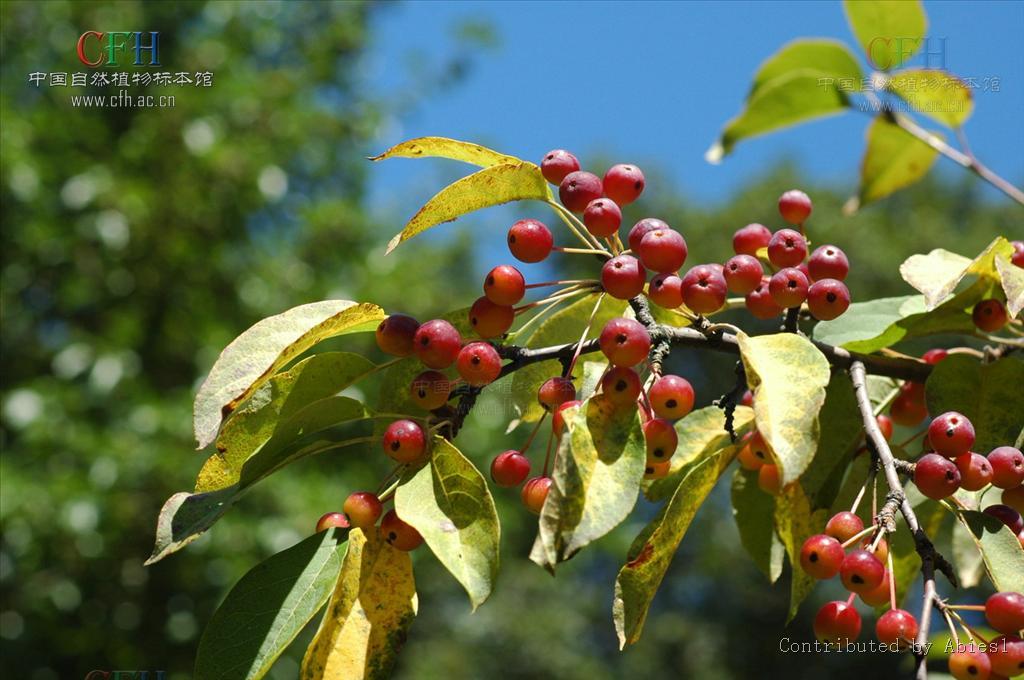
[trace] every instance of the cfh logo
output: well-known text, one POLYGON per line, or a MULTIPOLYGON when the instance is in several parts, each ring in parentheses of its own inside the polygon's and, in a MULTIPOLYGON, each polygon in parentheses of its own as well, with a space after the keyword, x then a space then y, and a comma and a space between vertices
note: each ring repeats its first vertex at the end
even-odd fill
POLYGON ((160 66, 159 55, 159 32, 137 32, 114 31, 109 32, 87 31, 79 37, 77 44, 77 54, 80 61, 87 66, 94 68, 105 66, 118 67, 120 57, 134 55, 133 66, 160 66), (148 53, 148 63, 143 62, 143 53, 148 53))
POLYGON ((156 671, 116 670, 109 671, 105 670, 92 670, 85 676, 84 680, 164 680, 165 676, 165 671, 161 670, 156 671))
POLYGON ((928 69, 946 69, 946 37, 884 37, 880 36, 874 38, 869 42, 867 52, 867 60, 873 68, 883 70, 904 67, 913 55, 920 49, 920 57, 922 61, 922 67, 928 69))

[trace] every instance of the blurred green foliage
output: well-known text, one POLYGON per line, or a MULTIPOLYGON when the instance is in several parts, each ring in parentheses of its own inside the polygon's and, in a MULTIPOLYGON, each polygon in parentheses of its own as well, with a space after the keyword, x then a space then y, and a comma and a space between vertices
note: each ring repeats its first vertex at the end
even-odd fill
MULTIPOLYGON (((90 669, 163 669, 174 679, 189 677, 200 630, 229 587, 251 566, 309 533, 316 518, 357 488, 371 488, 386 466, 374 449, 306 461, 259 487, 207 536, 154 567, 144 568, 158 508, 170 493, 190 488, 202 456, 191 452, 191 394, 221 348, 258 318, 327 296, 369 301, 424 317, 468 305, 479 286, 470 229, 494 219, 475 215, 444 238, 424 239, 384 260, 383 244, 398 226, 374 223, 365 212, 366 155, 384 117, 393 107, 415 105, 406 97, 375 101, 361 75, 369 18, 382 7, 357 3, 4 3, 2 7, 2 225, 3 389, 0 523, 0 668, 6 676, 39 680, 83 677, 90 669), (214 87, 182 92, 174 109, 71 109, 66 89, 26 86, 28 72, 77 69, 73 46, 82 29, 160 27, 163 60, 171 70, 214 71, 214 87)), ((718 677, 844 677, 890 671, 906 659, 872 655, 796 656, 777 653, 780 635, 808 641, 811 604, 783 631, 787 586, 769 587, 740 549, 723 488, 717 490, 686 538, 651 612, 643 641, 623 654, 617 651, 610 616, 612 585, 626 546, 655 508, 643 502, 638 516, 550 577, 525 559, 536 526, 512 493, 497 493, 503 525, 503 568, 494 597, 473 616, 461 590, 425 550, 416 554, 421 610, 397 673, 401 678, 480 677, 523 678, 718 677)), ((933 178, 853 218, 839 217, 844 196, 785 167, 773 169, 721 206, 661 189, 628 214, 658 213, 687 235, 692 262, 725 259, 733 229, 753 220, 778 227, 774 199, 785 189, 801 185, 815 198, 812 238, 843 246, 854 265, 850 280, 854 298, 907 292, 895 269, 906 255, 940 246, 971 255, 1017 220, 1012 207, 983 203, 972 180, 949 184, 933 178)), ((457 443, 480 467, 521 436, 502 434, 511 414, 499 391, 483 400, 457 443)), ((702 406, 731 384, 732 361, 677 351, 671 368, 694 378, 702 406)), ((275 678, 295 677, 308 630, 272 672, 275 678)), ((439 86, 456 85, 469 57, 464 53, 438 77, 439 86)), ((462 38, 483 45, 491 40, 486 26, 470 26, 462 38)), ((380 359, 366 337, 340 343, 380 359)), ((665 187, 651 161, 648 186, 665 187)), ((501 238, 480 246, 501 249, 501 238)))

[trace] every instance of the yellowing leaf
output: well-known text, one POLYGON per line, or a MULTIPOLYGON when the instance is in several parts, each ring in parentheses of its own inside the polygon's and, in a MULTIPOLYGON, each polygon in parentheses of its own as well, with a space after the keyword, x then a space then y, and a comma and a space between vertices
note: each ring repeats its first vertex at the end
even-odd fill
POLYGON ((757 473, 740 468, 734 472, 731 493, 733 513, 742 544, 756 565, 768 578, 774 584, 781 574, 785 555, 785 549, 775 529, 773 518, 774 514, 775 498, 761 490, 757 482, 757 473))
POLYGON ((854 213, 860 207, 885 197, 921 179, 929 170, 937 157, 938 152, 927 144, 906 132, 880 115, 873 120, 867 131, 865 152, 862 162, 859 195, 849 201, 843 210, 854 213))
POLYGON ((392 147, 380 155, 372 157, 368 160, 378 161, 396 157, 414 158, 439 157, 461 161, 483 167, 506 163, 519 163, 521 159, 503 154, 477 144, 448 138, 427 136, 408 140, 392 147))
POLYGON ((337 583, 320 626, 303 659, 300 675, 301 680, 382 680, 389 677, 417 609, 416 593, 411 560, 408 553, 397 550, 381 539, 375 529, 368 536, 358 529, 351 529, 348 548, 337 583))
POLYGON ((872 68, 883 70, 898 68, 919 49, 927 27, 927 20, 922 4, 917 0, 845 0, 844 5, 848 21, 872 68))
POLYGON ((984 278, 994 280, 999 277, 996 267, 997 256, 1011 257, 1014 247, 1003 237, 997 237, 973 260, 940 248, 933 250, 926 255, 920 254, 912 255, 900 265, 900 274, 905 281, 925 296, 926 310, 930 311, 943 302, 956 288, 966 275, 974 275, 984 278))
POLYGON ((995 264, 1001 284, 1007 299, 1006 306, 1010 316, 1016 318, 1024 307, 1024 268, 1015 265, 1010 262, 1009 257, 1001 254, 995 258, 995 264))
POLYGON ((784 546, 791 565, 791 597, 786 623, 792 621, 800 604, 815 586, 815 580, 804 572, 800 566, 800 551, 807 538, 822 531, 829 516, 828 511, 823 508, 813 512, 809 500, 800 484, 792 484, 787 487, 775 498, 774 519, 776 530, 784 546))
POLYGON ((894 93, 909 104, 912 111, 931 118, 945 125, 955 128, 961 126, 971 114, 973 109, 972 93, 968 85, 955 76, 940 70, 930 69, 907 69, 894 74, 886 81, 886 88, 894 93))
POLYGON ((550 188, 537 165, 524 161, 518 161, 489 166, 451 184, 428 201, 407 224, 404 229, 389 242, 387 252, 391 252, 401 243, 436 225, 454 220, 463 215, 480 209, 519 200, 530 200, 547 201, 551 195, 550 188))

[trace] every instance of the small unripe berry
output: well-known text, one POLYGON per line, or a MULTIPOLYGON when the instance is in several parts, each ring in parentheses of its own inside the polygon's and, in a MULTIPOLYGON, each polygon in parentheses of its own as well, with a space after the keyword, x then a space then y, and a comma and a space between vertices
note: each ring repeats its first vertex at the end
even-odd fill
POLYGON ((469 310, 469 322, 474 331, 482 338, 492 338, 504 335, 511 327, 514 322, 515 314, 513 307, 508 305, 498 305, 492 302, 486 297, 481 297, 476 300, 469 310))
POLYGON ((318 533, 331 528, 349 528, 349 522, 344 514, 336 512, 329 512, 320 517, 315 526, 315 532, 318 533))
POLYGON ((620 255, 606 261, 602 267, 601 276, 601 283, 606 292, 613 297, 624 300, 631 299, 642 292, 646 281, 646 272, 638 259, 630 255, 620 255))
POLYGON ((658 463, 663 462, 671 458, 678 446, 678 435, 670 421, 659 418, 653 418, 643 425, 643 431, 645 439, 647 456, 648 461, 658 463))
POLYGON ((491 467, 491 477, 496 484, 503 487, 512 487, 517 486, 525 480, 529 473, 531 465, 528 458, 518 451, 514 450, 508 450, 498 455, 493 461, 491 467))
POLYGON ((421 324, 414 336, 414 344, 417 355, 422 363, 431 369, 443 369, 454 363, 462 344, 462 339, 459 333, 452 324, 444 320, 437 319, 421 324))
POLYGON ((682 289, 684 302, 692 311, 702 314, 707 314, 718 310, 724 305, 727 294, 727 288, 723 272, 711 265, 699 265, 690 269, 682 279, 682 289))
POLYGON ((743 468, 752 471, 757 471, 765 464, 765 460, 757 455, 748 443, 742 447, 737 455, 737 458, 743 468))
POLYGON ((825 529, 825 534, 834 537, 842 543, 846 542, 864 530, 864 524, 860 517, 849 511, 844 511, 836 514, 827 522, 825 529))
POLYGON ((1001 633, 1015 634, 1024 628, 1024 594, 1011 591, 996 592, 988 598, 985 604, 985 616, 990 626, 1001 633))
POLYGON ((635 253, 639 253, 640 244, 644 236, 651 231, 660 229, 667 230, 671 227, 663 220, 656 218, 644 218, 637 222, 630 230, 627 237, 629 248, 635 253))
POLYGON ((975 433, 973 425, 967 417, 960 413, 953 411, 949 411, 938 416, 933 420, 928 429, 928 439, 934 451, 949 458, 955 458, 969 451, 975 440, 975 433))
POLYGON ((788 267, 780 270, 771 277, 769 283, 769 291, 774 301, 782 307, 789 308, 800 306, 807 297, 809 284, 804 274, 798 269, 794 267, 788 267))
POLYGON ((990 333, 995 332, 1003 328, 1008 323, 1008 314, 1002 302, 995 299, 987 299, 976 304, 972 313, 972 319, 976 327, 983 331, 990 333))
POLYGON ((421 373, 414 378, 410 386, 411 398, 417 405, 426 410, 432 410, 442 407, 447 403, 451 388, 451 382, 445 374, 434 370, 429 370, 421 373))
POLYGON ((403 419, 391 423, 386 430, 382 438, 382 446, 386 454, 393 459, 401 463, 408 463, 418 460, 423 454, 426 448, 426 439, 422 428, 415 422, 403 419))
POLYGON ((950 673, 956 680, 988 680, 991 676, 991 664, 987 654, 977 649, 966 647, 965 649, 953 652, 950 656, 948 662, 950 673))
POLYGON ((646 359, 651 345, 650 336, 645 327, 635 320, 618 317, 608 321, 603 328, 599 337, 599 345, 603 354, 613 364, 617 366, 633 366, 646 359))
POLYGON ((668 309, 675 309, 682 305, 683 301, 682 288, 682 280, 676 273, 661 273, 652 278, 648 287, 648 296, 650 300, 659 306, 668 309))
POLYGON ((770 319, 780 315, 786 310, 775 302, 771 295, 769 286, 770 282, 769 278, 763 277, 759 286, 745 296, 745 306, 752 315, 759 319, 770 319))
POLYGON ((1012 533, 1017 534, 1024 529, 1024 519, 1019 512, 1009 506, 1000 504, 995 504, 985 508, 983 512, 997 519, 1010 529, 1012 533))
POLYGON ((580 169, 580 164, 577 158, 568 151, 560 149, 556 149, 547 153, 543 159, 541 165, 541 171, 546 180, 552 184, 559 185, 567 175, 580 169))
POLYGON ((729 291, 739 295, 745 295, 756 289, 760 283, 764 275, 763 267, 756 257, 744 254, 732 256, 724 265, 724 277, 729 291))
POLYGON ((847 554, 843 560, 840 569, 840 578, 843 586, 848 590, 857 594, 873 590, 883 581, 885 570, 881 562, 871 553, 862 549, 856 549, 847 554))
POLYGON ((800 564, 804 572, 816 579, 823 580, 830 579, 838 574, 842 562, 846 554, 839 541, 832 537, 824 534, 818 534, 808 538, 803 544, 800 555, 800 564))
POLYGON ((834 319, 840 316, 850 307, 850 294, 844 283, 834 279, 822 279, 813 283, 808 290, 807 301, 809 310, 816 319, 826 321, 834 319))
POLYGON ((598 238, 608 238, 617 232, 621 224, 622 216, 620 207, 613 201, 607 198, 597 198, 589 203, 584 210, 583 217, 584 224, 589 232, 598 238))
POLYGON ((565 427, 565 415, 564 413, 567 409, 581 406, 582 402, 576 399, 564 402, 556 407, 553 412, 552 419, 552 425, 553 431, 556 437, 561 435, 565 427))
POLYGON ((660 273, 667 273, 676 272, 685 262, 688 252, 687 245, 684 238, 680 233, 670 229, 658 229, 649 232, 642 238, 638 254, 644 267, 660 273))
POLYGON ((819 641, 837 644, 844 644, 849 641, 856 640, 860 633, 861 627, 861 617, 853 606, 843 601, 831 601, 822 606, 815 617, 813 627, 816 637, 819 641))
POLYGON ((532 512, 536 514, 540 513, 549 492, 552 481, 549 477, 533 477, 524 484, 521 494, 521 499, 524 505, 532 512))
POLYGON ((791 229, 781 229, 772 235, 767 247, 769 260, 777 267, 795 267, 802 263, 807 254, 806 239, 798 232, 791 229))
POLYGON ((647 395, 656 416, 669 420, 675 420, 683 417, 692 411, 695 398, 693 387, 686 379, 676 375, 663 375, 652 384, 647 395))
POLYGON ((968 491, 978 491, 991 483, 993 474, 991 465, 986 457, 973 452, 967 452, 957 457, 954 461, 961 476, 961 487, 968 491))
POLYGON ((614 366, 609 369, 602 378, 601 383, 603 393, 610 402, 618 406, 634 405, 642 390, 642 384, 638 374, 632 368, 621 366, 614 366))
POLYGON ((508 233, 507 242, 511 253, 518 260, 529 263, 539 262, 547 258, 553 247, 553 237, 547 226, 535 219, 524 219, 513 224, 508 233))
POLYGON ((948 356, 948 350, 936 348, 927 351, 922 355, 921 360, 931 365, 937 364, 948 356))
POLYGON ((381 502, 376 494, 368 492, 356 492, 349 495, 342 508, 354 527, 366 530, 375 525, 383 510, 381 502))
POLYGON ((650 461, 646 463, 644 475, 644 480, 652 480, 661 479, 667 476, 671 468, 671 460, 668 460, 658 463, 650 461))
POLYGON ((735 232, 732 241, 733 249, 736 254, 744 254, 756 257, 759 249, 767 247, 771 238, 772 234, 770 230, 762 224, 752 223, 740 229, 735 232))
POLYGON ((380 532, 385 541, 392 545, 396 549, 408 552, 418 548, 423 542, 423 538, 415 528, 401 520, 393 509, 387 512, 381 521, 380 532))
POLYGON ((815 249, 809 257, 807 264, 808 273, 813 280, 832 279, 844 282, 850 268, 848 259, 844 252, 834 245, 822 245, 815 249))
POLYGON ((525 279, 519 270, 510 265, 499 265, 491 270, 485 278, 483 289, 486 297, 496 305, 513 305, 519 302, 525 295, 525 279))
POLYGON ((415 352, 414 337, 420 323, 411 316, 400 314, 392 314, 380 322, 376 329, 376 341, 379 348, 386 353, 397 356, 409 356, 415 352))
MULTIPOLYGON (((559 185, 559 196, 563 205, 572 212, 582 213, 590 202, 603 196, 602 180, 592 173, 584 171, 575 171, 565 176, 559 185)), ((620 205, 625 205, 620 201, 615 201, 620 205)))
POLYGON ((987 457, 992 469, 992 485, 1002 489, 1011 489, 1024 483, 1024 454, 1019 450, 1010 446, 1001 446, 991 451, 987 457))
POLYGON ((796 189, 787 191, 781 195, 778 201, 779 212, 783 219, 792 224, 799 225, 803 223, 811 213, 812 209, 812 203, 807 194, 802 191, 796 189))
POLYGON ((1014 635, 1001 635, 991 640, 987 652, 993 672, 1006 677, 1018 677, 1024 674, 1024 640, 1014 635))
POLYGON ((1001 496, 1001 500, 1003 504, 1013 508, 1020 513, 1024 515, 1024 484, 1013 488, 1003 490, 1001 496))
POLYGON ((955 493, 960 485, 960 474, 955 463, 942 456, 932 452, 921 457, 915 465, 914 482, 923 495, 934 500, 941 500, 955 493))
POLYGON ((551 410, 556 408, 566 402, 575 400, 576 396, 576 390, 571 378, 561 376, 550 378, 543 383, 538 391, 538 402, 547 410, 551 410))
POLYGON ((459 352, 456 363, 456 367, 460 376, 470 385, 476 387, 487 385, 497 379, 501 371, 501 359, 497 351, 490 344, 483 342, 474 342, 468 344, 459 352))
POLYGON ((619 164, 610 168, 606 173, 603 180, 604 192, 617 203, 624 206, 636 200, 641 194, 645 187, 645 179, 643 173, 636 166, 625 164, 619 164))
POLYGON ((758 485, 762 490, 771 495, 778 495, 781 491, 781 481, 778 468, 775 464, 766 463, 758 470, 758 485))
POLYGON ((918 632, 918 624, 916 619, 911 613, 901 609, 890 609, 880 616, 876 623, 876 634, 879 641, 890 645, 895 644, 899 649, 904 649, 915 640, 918 632))

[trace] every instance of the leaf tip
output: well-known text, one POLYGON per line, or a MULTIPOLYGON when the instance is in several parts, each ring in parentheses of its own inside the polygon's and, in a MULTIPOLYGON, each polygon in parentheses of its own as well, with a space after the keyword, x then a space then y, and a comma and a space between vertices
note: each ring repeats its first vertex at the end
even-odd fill
POLYGON ((704 158, 707 163, 714 165, 720 164, 725 154, 724 146, 718 141, 715 141, 704 154, 704 158))

